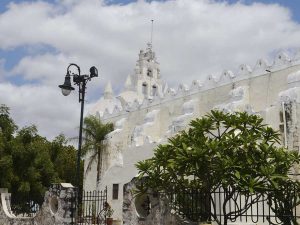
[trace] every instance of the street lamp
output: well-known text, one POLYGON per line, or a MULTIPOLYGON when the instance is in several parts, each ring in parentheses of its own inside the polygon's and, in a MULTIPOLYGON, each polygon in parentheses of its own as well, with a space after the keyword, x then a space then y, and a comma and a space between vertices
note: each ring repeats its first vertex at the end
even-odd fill
POLYGON ((73 63, 71 63, 67 68, 67 75, 66 73, 64 84, 58 86, 61 88, 62 93, 64 96, 68 96, 74 88, 72 87, 71 80, 71 75, 73 78, 73 82, 74 84, 79 86, 79 101, 81 104, 80 122, 79 133, 78 151, 77 154, 76 183, 78 190, 76 207, 78 206, 79 202, 80 187, 80 158, 81 154, 82 136, 83 117, 84 107, 85 91, 87 82, 91 80, 91 78, 96 77, 98 77, 98 72, 97 68, 93 66, 93 67, 90 68, 90 75, 81 75, 80 67, 77 65, 73 63), (77 73, 71 72, 70 69, 71 66, 76 67, 77 71, 77 73))

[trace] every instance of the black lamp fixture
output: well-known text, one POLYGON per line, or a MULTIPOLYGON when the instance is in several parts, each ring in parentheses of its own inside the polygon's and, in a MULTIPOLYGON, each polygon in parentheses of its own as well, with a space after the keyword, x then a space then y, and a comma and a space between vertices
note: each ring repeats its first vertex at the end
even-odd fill
POLYGON ((58 86, 61 88, 62 93, 64 96, 68 96, 71 92, 73 89, 74 91, 74 89, 71 84, 71 78, 69 74, 68 73, 65 77, 65 79, 64 84, 58 86))
MULTIPOLYGON (((58 86, 61 88, 62 93, 64 96, 68 96, 74 88, 72 87, 71 80, 71 76, 73 76, 73 83, 79 86, 79 93, 84 92, 81 89, 85 88, 87 81, 89 81, 92 79, 90 78, 98 77, 98 71, 96 67, 94 66, 90 68, 90 75, 81 75, 81 71, 79 66, 76 64, 72 63, 68 66, 67 71, 67 75, 66 73, 64 84, 58 86), (78 73, 71 72, 70 69, 71 65, 72 66, 76 67, 78 73)), ((79 97, 79 102, 80 102, 84 99, 80 98, 79 97)), ((81 96, 84 97, 84 96, 85 95, 81 96)))
POLYGON ((83 118, 84 106, 85 91, 87 82, 91 80, 91 78, 98 77, 98 72, 97 68, 93 66, 93 67, 90 68, 90 75, 81 75, 81 71, 79 66, 77 64, 71 63, 67 68, 67 75, 66 73, 64 84, 58 86, 61 88, 62 93, 64 96, 68 96, 71 92, 71 91, 76 89, 71 85, 71 75, 73 78, 73 83, 78 86, 79 86, 79 102, 81 102, 80 126, 79 129, 79 139, 78 146, 76 172, 76 184, 78 192, 77 195, 77 201, 76 206, 78 206, 79 201, 81 192, 80 187, 80 158, 81 154, 82 138, 83 118), (77 73, 71 72, 69 68, 73 66, 77 69, 77 73))

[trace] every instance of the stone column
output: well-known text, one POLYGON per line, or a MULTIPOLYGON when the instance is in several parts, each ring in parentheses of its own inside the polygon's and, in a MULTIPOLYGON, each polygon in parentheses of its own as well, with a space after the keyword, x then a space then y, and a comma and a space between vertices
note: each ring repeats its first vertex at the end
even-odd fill
POLYGON ((179 225, 195 225, 192 222, 184 221, 171 212, 172 211, 166 199, 161 197, 157 194, 149 193, 138 196, 133 194, 139 181, 135 177, 132 181, 124 185, 124 190, 123 213, 123 224, 126 225, 179 225))
POLYGON ((50 187, 49 191, 47 191, 45 195, 45 199, 41 209, 34 219, 36 225, 67 225, 75 223, 73 216, 75 212, 75 188, 71 184, 67 183, 61 183, 59 184, 54 184, 50 187))

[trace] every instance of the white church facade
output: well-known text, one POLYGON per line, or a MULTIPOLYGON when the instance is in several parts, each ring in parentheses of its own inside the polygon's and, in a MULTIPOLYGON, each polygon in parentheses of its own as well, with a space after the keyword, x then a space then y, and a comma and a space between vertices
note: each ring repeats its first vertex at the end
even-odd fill
POLYGON ((89 113, 99 116, 104 123, 113 122, 116 130, 108 134, 106 154, 104 156, 100 183, 96 184, 96 165, 84 176, 84 190, 103 190, 107 185, 108 191, 108 201, 114 210, 114 218, 122 221, 123 185, 131 181, 138 173, 134 163, 153 156, 153 151, 158 144, 165 142, 179 131, 185 129, 191 120, 204 115, 212 109, 224 110, 229 112, 238 111, 246 111, 250 113, 256 113, 262 116, 265 122, 277 130, 281 131, 283 144, 290 149, 299 150, 300 124, 300 53, 292 56, 282 53, 278 54, 273 62, 269 64, 263 59, 258 60, 253 68, 247 65, 240 65, 236 74, 228 70, 224 71, 219 77, 209 76, 203 81, 194 80, 190 86, 182 84, 176 89, 170 88, 162 79, 156 57, 151 45, 144 51, 140 51, 133 74, 127 77, 123 92, 114 96, 110 82, 106 87, 103 96, 89 113))

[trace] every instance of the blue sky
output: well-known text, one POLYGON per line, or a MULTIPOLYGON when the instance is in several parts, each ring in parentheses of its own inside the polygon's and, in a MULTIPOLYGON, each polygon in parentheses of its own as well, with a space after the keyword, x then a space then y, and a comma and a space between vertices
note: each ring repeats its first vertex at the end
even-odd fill
POLYGON ((161 67, 162 78, 171 87, 177 88, 180 83, 190 84, 194 80, 205 80, 209 73, 217 77, 225 70, 236 72, 242 63, 254 67, 258 59, 264 58, 271 65, 277 53, 284 52, 291 56, 300 49, 300 0, 260 0, 254 1, 246 0, 241 1, 231 0, 226 1, 192 0, 148 1, 111 0, 103 2, 103 0, 64 0, 16 1, 0 0, 0 104, 8 105, 16 122, 21 126, 36 124, 43 135, 51 138, 62 132, 75 137, 79 113, 78 100, 76 91, 67 98, 61 95, 57 85, 62 84, 68 63, 78 63, 84 73, 92 66, 98 67, 100 76, 88 84, 86 109, 89 110, 102 95, 105 84, 110 80, 116 96, 121 91, 127 76, 133 72, 140 48, 144 50, 150 37, 150 20, 154 19, 153 46, 161 67), (256 1, 262 4, 253 4, 256 1))
MULTIPOLYGON (((298 23, 300 23, 300 1, 298 0, 241 0, 215 0, 218 2, 226 2, 230 4, 235 4, 238 2, 248 5, 259 2, 259 3, 270 4, 278 4, 289 9, 292 15, 292 19, 298 23)), ((5 58, 4 69, 8 70, 12 69, 16 64, 18 62, 30 51, 26 45, 19 47, 7 50, 0 49, 0 58, 5 58)), ((5 12, 7 9, 7 4, 12 3, 37 2, 32 0, 1 0, 0 8, 0 12, 5 12)), ((107 3, 112 5, 115 4, 119 4, 124 5, 129 4, 137 0, 108 0, 107 3)), ((14 77, 10 79, 17 84, 21 84, 25 81, 20 77, 14 77)), ((38 51, 54 51, 48 46, 44 46, 38 51)), ((57 2, 57 0, 42 0, 45 2, 53 3, 57 2)), ((163 2, 163 0, 156 0, 159 2, 163 2)), ((147 1, 150 2, 152 1, 147 1)))
MULTIPOLYGON (((296 0, 215 0, 218 2, 226 2, 230 4, 235 4, 238 2, 248 5, 259 2, 259 3, 270 4, 278 4, 289 9, 292 15, 292 19, 300 23, 300 1, 296 0)), ((20 47, 8 50, 4 50, 0 49, 0 58, 5 58, 6 60, 5 64, 5 68, 9 70, 25 55, 26 55, 29 49, 25 46, 20 47)), ((5 12, 9 3, 16 3, 33 2, 37 2, 33 0, 1 0, 0 8, 0 12, 5 12)), ((137 1, 135 0, 108 0, 106 1, 109 5, 118 4, 125 5, 137 1)), ((57 2, 57 0, 42 0, 45 2, 53 3, 57 2)), ((44 50, 49 51, 52 49, 50 48, 44 47, 44 50)), ((163 2, 165 0, 156 0, 159 2, 163 2)), ((17 84, 19 81, 19 79, 16 79, 17 84)), ((147 1, 150 2, 152 1, 147 1)))
MULTIPOLYGON (((246 4, 253 4, 253 2, 259 2, 267 4, 272 4, 276 3, 288 8, 289 8, 292 13, 292 18, 297 21, 300 22, 300 13, 299 15, 300 9, 300 1, 298 0, 255 0, 257 1, 249 0, 244 0, 240 2, 242 2, 246 4)), ((239 1, 235 0, 230 0, 227 2, 231 3, 235 3, 239 1)))
MULTIPOLYGON (((288 8, 291 10, 293 17, 296 21, 300 22, 300 1, 298 0, 216 0, 220 2, 225 1, 231 4, 236 4, 234 3, 241 2, 247 4, 253 4, 254 2, 258 2, 268 4, 272 4, 276 3, 288 8)), ((5 11, 6 7, 6 5, 12 2, 18 3, 27 1, 33 1, 31 0, 1 0, 0 8, 0 12, 1 12, 5 11)), ((128 4, 134 2, 136 2, 136 0, 108 0, 107 2, 111 4, 128 4)), ((43 0, 52 3, 56 1, 54 0, 43 0)), ((159 1, 164 1, 162 0, 156 0, 159 1)))

